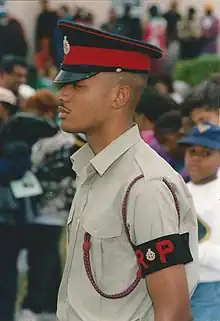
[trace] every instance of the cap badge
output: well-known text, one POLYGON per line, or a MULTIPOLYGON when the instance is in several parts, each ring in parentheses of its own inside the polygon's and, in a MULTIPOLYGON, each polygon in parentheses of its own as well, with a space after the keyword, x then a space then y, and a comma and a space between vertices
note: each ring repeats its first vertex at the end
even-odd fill
POLYGON ((122 72, 122 69, 121 68, 117 68, 116 71, 118 73, 122 72))
POLYGON ((150 249, 149 248, 146 254, 146 259, 149 261, 154 261, 156 257, 155 253, 150 249))
POLYGON ((198 131, 201 133, 202 133, 210 129, 212 127, 210 125, 204 124, 199 124, 197 127, 198 131))
POLYGON ((63 49, 66 56, 70 51, 70 45, 68 41, 66 36, 65 35, 63 42, 63 49))

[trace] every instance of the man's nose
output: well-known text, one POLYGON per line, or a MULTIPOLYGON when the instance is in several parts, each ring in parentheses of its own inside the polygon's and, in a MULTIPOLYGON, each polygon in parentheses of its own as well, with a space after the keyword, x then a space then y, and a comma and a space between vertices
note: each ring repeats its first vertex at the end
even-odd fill
POLYGON ((57 89, 56 95, 57 99, 64 102, 69 101, 70 97, 70 86, 66 85, 64 86, 58 86, 57 89))
POLYGON ((64 97, 63 93, 62 88, 61 88, 57 90, 56 95, 57 99, 61 102, 62 102, 64 97))

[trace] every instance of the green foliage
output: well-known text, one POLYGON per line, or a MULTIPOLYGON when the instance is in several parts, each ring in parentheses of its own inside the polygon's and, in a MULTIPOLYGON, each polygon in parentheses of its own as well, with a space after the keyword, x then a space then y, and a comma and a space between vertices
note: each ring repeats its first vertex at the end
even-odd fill
POLYGON ((220 72, 220 56, 212 55, 208 56, 202 56, 198 58, 190 60, 183 61, 179 61, 176 66, 175 69, 174 74, 173 76, 175 80, 180 80, 184 81, 192 86, 196 86, 200 84, 202 82, 207 79, 214 73, 220 72))

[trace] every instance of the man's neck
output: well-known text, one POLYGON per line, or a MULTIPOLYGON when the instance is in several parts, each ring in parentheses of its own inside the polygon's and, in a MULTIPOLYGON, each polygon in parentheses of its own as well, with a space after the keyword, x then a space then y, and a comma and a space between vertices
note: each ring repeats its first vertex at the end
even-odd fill
POLYGON ((216 180, 218 175, 217 176, 217 172, 215 172, 215 173, 205 178, 201 179, 198 181, 193 182, 194 185, 203 185, 213 181, 216 180))
POLYGON ((123 126, 119 126, 117 127, 113 126, 112 127, 110 123, 109 126, 97 131, 90 134, 86 134, 87 141, 92 150, 93 150, 94 154, 98 154, 108 146, 115 140, 127 131, 133 126, 132 122, 123 126))

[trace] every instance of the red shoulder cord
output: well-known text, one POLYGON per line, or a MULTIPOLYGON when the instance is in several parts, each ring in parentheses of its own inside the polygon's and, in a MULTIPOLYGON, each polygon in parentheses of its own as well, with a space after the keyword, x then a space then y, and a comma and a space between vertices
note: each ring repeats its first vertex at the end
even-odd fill
MULTIPOLYGON (((109 294, 105 293, 100 289, 96 283, 92 272, 90 259, 90 255, 91 241, 90 243, 91 235, 86 231, 84 235, 83 250, 83 257, 85 270, 88 277, 92 285, 97 292, 99 294, 103 297, 109 299, 119 299, 127 296, 132 293, 139 283, 142 277, 141 274, 141 268, 138 269, 135 279, 129 287, 123 291, 119 293, 113 294, 109 294)), ((127 207, 129 194, 131 189, 136 182, 144 177, 144 175, 139 175, 131 182, 126 191, 122 204, 122 215, 123 223, 128 240, 131 246, 135 250, 135 246, 132 242, 130 236, 129 229, 127 225, 127 207)), ((175 193, 174 189, 170 183, 163 179, 163 181, 167 186, 171 192, 173 196, 176 207, 178 218, 180 224, 180 213, 178 200, 175 193)))

